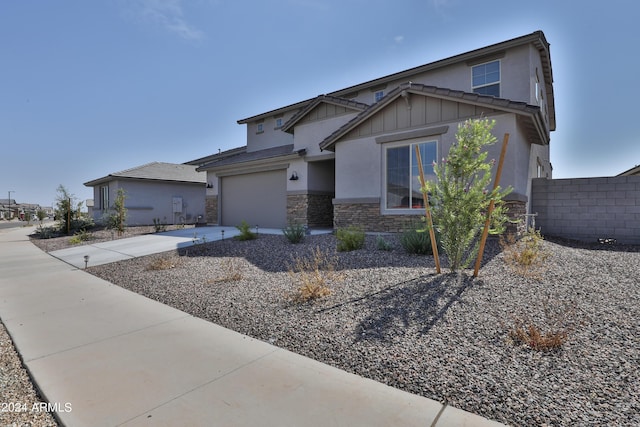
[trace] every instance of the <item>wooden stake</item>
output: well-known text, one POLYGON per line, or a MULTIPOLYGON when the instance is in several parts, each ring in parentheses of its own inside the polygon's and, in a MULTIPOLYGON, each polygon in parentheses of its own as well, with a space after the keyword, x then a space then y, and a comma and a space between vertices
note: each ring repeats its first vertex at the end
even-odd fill
MULTIPOLYGON (((477 277, 479 270, 489 229, 490 223, 490 219, 494 206, 494 200, 491 198, 487 213, 487 216, 484 227, 480 243, 478 255, 475 266, 473 277, 477 277)), ((498 187, 500 179, 509 138, 509 134, 505 132, 499 161, 493 188, 494 190, 498 187)))
POLYGON ((419 172, 419 176, 421 187, 421 191, 424 197, 425 212, 430 235, 431 245, 436 267, 436 273, 439 274, 441 273, 437 243, 433 226, 432 218, 429 205, 429 201, 427 192, 425 188, 425 184, 424 175, 419 147, 416 144, 415 148, 416 156, 418 164, 419 172))

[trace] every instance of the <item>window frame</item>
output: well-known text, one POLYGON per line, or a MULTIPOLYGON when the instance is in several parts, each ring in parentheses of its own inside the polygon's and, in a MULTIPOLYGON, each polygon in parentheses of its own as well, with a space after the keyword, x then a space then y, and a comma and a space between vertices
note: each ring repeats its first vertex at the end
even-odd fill
POLYGON ((470 70, 471 76, 471 91, 480 95, 495 96, 477 92, 478 89, 486 88, 497 85, 498 89, 498 95, 494 95, 497 97, 501 97, 501 92, 502 88, 501 81, 502 76, 501 63, 501 59, 495 59, 493 60, 473 65, 470 70), (498 80, 493 82, 488 83, 484 83, 480 85, 474 85, 474 71, 477 67, 486 66, 493 63, 498 63, 498 80))
MULTIPOLYGON (((398 208, 388 207, 388 193, 387 189, 388 181, 388 153, 390 149, 405 148, 409 149, 409 155, 410 163, 408 171, 409 175, 409 193, 411 197, 413 189, 412 184, 412 177, 413 162, 415 154, 415 146, 422 144, 434 144, 435 148, 435 155, 433 161, 437 162, 438 157, 440 150, 440 138, 436 137, 430 137, 387 143, 382 145, 382 170, 383 174, 381 185, 381 210, 382 214, 408 214, 415 215, 424 212, 424 206, 413 208, 411 198, 409 203, 409 207, 405 207, 398 208)), ((425 180, 428 181, 435 179, 435 174, 433 177, 425 176, 425 180)))
POLYGON ((104 186, 100 186, 100 201, 101 207, 100 205, 101 210, 106 211, 110 209, 109 202, 109 185, 102 185, 104 186))
POLYGON ((384 98, 384 90, 381 90, 374 92, 374 102, 378 102, 384 98))

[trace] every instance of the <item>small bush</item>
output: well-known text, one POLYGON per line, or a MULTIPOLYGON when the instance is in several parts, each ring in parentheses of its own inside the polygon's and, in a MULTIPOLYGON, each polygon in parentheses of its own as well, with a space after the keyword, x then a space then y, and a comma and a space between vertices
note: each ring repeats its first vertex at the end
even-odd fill
POLYGON ((568 340, 568 332, 564 330, 557 330, 544 332, 536 324, 526 324, 519 322, 509 333, 510 337, 515 341, 526 345, 536 351, 551 351, 560 347, 568 340))
POLYGON ((234 258, 228 258, 223 260, 221 264, 221 268, 222 274, 218 277, 215 278, 208 281, 208 284, 220 283, 233 282, 242 280, 243 276, 241 272, 238 264, 234 258))
POLYGON ((577 309, 575 303, 571 302, 562 302, 561 297, 547 298, 535 305, 537 306, 542 305, 543 315, 537 317, 535 321, 529 314, 522 317, 514 317, 514 321, 508 333, 509 337, 513 342, 525 345, 531 349, 537 351, 551 351, 559 348, 568 340, 569 336, 575 329, 579 322, 576 319, 576 313, 577 309))
POLYGON ((51 226, 44 227, 43 225, 39 226, 35 234, 40 239, 49 239, 58 236, 58 232, 57 227, 51 226))
POLYGON ((90 233, 83 229, 77 232, 69 239, 69 243, 74 245, 83 243, 90 240, 94 237, 90 233))
POLYGON ((500 244, 503 250, 504 261, 511 267, 511 269, 519 275, 526 277, 537 277, 539 272, 549 255, 543 250, 543 238, 538 230, 529 229, 520 240, 516 241, 514 236, 500 237, 500 244))
POLYGON ((387 251, 388 251, 392 250, 392 246, 385 238, 380 235, 379 234, 376 238, 376 246, 378 250, 387 251))
POLYGON ((351 251, 355 250, 360 249, 364 246, 365 237, 365 233, 360 229, 351 225, 350 227, 339 229, 337 231, 336 237, 338 241, 337 247, 337 251, 342 252, 347 251, 351 251))
POLYGON ((422 231, 412 227, 402 232, 400 238, 400 242, 405 251, 411 254, 430 255, 433 253, 431 244, 430 233, 426 230, 422 231))
POLYGON ((240 225, 236 226, 236 227, 240 232, 240 233, 237 237, 236 235, 236 239, 243 241, 255 239, 257 236, 256 234, 250 231, 250 226, 247 222, 243 220, 240 225))
POLYGON ((290 243, 295 244, 300 243, 304 240, 306 232, 305 226, 300 224, 294 223, 296 224, 290 224, 282 230, 284 235, 290 243))
POLYGON ((291 297, 294 302, 302 303, 326 296, 331 293, 330 284, 341 279, 341 276, 336 272, 337 258, 323 252, 317 247, 312 253, 310 257, 298 257, 294 258, 293 266, 289 269, 289 274, 294 282, 299 284, 297 290, 291 297))
POLYGON ((166 217, 163 222, 162 220, 161 222, 159 218, 153 218, 154 229, 156 233, 163 232, 165 232, 167 228, 166 219, 166 217))
POLYGON ((152 270, 156 271, 172 269, 178 266, 179 262, 180 261, 173 257, 164 257, 155 259, 148 264, 146 268, 148 270, 152 270))

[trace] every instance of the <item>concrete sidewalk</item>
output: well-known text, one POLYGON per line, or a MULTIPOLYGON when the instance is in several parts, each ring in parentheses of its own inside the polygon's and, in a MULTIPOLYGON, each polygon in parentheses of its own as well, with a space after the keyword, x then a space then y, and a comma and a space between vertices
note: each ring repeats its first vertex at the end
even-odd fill
POLYGON ((44 398, 59 409, 55 415, 67 426, 434 426, 497 426, 502 425, 472 414, 368 380, 234 332, 118 287, 48 255, 29 242, 26 236, 32 229, 0 231, 0 316, 44 398))

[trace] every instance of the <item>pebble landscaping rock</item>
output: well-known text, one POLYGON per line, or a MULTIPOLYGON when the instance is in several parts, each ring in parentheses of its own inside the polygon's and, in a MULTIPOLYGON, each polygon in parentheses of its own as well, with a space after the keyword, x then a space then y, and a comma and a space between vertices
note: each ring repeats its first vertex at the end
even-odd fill
POLYGON ((43 402, 35 390, 9 335, 1 321, 0 324, 0 426, 32 426, 36 427, 59 426, 51 414, 41 406, 43 402))
POLYGON ((394 236, 386 236, 394 248, 390 251, 377 250, 374 236, 367 236, 365 248, 351 252, 335 253, 335 236, 309 236, 303 244, 292 245, 282 236, 260 235, 256 241, 225 240, 102 266, 90 267, 88 271, 116 284, 215 323, 362 376, 511 425, 640 425, 640 288, 640 247, 583 245, 557 240, 542 243, 548 257, 537 277, 520 277, 509 267, 497 241, 489 241, 479 278, 448 273, 436 274, 433 257, 406 254, 394 236), (297 278, 289 273, 295 257, 307 256, 316 248, 336 259, 338 277, 328 284, 332 291, 330 296, 305 304, 291 302, 297 278), (542 328, 556 327, 569 332, 568 341, 558 349, 541 353, 511 339, 509 332, 516 324, 516 319, 530 320, 542 328), (171 258, 173 268, 158 270, 148 268, 158 259, 171 258), (239 272, 241 280, 224 280, 239 272))

